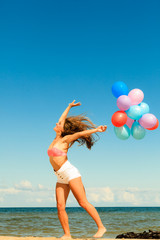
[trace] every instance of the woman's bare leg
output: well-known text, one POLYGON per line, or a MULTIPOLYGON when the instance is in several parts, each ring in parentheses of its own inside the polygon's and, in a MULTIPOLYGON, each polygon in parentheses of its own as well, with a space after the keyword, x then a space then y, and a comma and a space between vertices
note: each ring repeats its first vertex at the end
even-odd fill
POLYGON ((56 198, 57 204, 58 216, 61 224, 64 231, 64 236, 61 238, 71 238, 69 226, 68 220, 68 216, 65 210, 66 204, 67 199, 69 194, 70 188, 68 184, 64 184, 58 183, 56 185, 56 198))
POLYGON ((69 185, 71 190, 73 194, 77 200, 80 206, 86 210, 96 223, 98 227, 98 230, 97 233, 93 236, 97 238, 99 237, 102 237, 103 235, 106 231, 106 229, 102 223, 102 222, 97 211, 94 207, 94 206, 90 204, 87 200, 83 184, 81 178, 82 177, 80 177, 70 180, 69 185))

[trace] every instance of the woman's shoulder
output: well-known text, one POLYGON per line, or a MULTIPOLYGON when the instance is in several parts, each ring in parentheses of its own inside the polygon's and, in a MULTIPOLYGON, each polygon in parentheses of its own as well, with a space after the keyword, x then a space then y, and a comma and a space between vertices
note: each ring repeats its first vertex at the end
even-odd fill
POLYGON ((70 134, 68 135, 64 135, 66 136, 62 137, 61 142, 64 143, 68 143, 68 139, 74 134, 70 134))
POLYGON ((54 145, 59 145, 63 144, 67 145, 67 140, 69 135, 65 135, 67 136, 62 137, 57 140, 54 141, 54 139, 52 143, 54 147, 54 145))

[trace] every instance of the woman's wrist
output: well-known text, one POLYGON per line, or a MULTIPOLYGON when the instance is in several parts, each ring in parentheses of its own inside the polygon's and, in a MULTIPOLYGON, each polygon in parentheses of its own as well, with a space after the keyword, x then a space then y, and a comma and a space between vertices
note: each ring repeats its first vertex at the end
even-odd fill
POLYGON ((98 132, 98 128, 93 129, 96 131, 94 132, 98 132))
POLYGON ((72 106, 70 102, 68 106, 68 107, 72 108, 72 106))

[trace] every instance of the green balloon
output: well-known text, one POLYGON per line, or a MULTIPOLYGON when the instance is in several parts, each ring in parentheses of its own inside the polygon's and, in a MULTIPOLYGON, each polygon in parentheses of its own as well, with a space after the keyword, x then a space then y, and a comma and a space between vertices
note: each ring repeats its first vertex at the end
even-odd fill
POLYGON ((126 125, 125 125, 121 127, 114 127, 114 130, 116 135, 119 139, 124 140, 128 139, 130 136, 130 128, 126 125))
POLYGON ((132 136, 136 139, 138 140, 143 139, 146 133, 146 131, 138 122, 134 122, 132 125, 131 132, 132 136))

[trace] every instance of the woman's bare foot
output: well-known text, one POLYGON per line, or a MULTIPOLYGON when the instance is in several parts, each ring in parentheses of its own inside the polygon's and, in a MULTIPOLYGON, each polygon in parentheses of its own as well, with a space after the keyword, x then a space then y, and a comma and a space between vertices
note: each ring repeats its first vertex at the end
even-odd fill
POLYGON ((59 239, 63 240, 68 239, 66 240, 72 239, 71 235, 67 234, 65 234, 59 239))
POLYGON ((97 233, 93 236, 94 238, 98 238, 102 237, 105 232, 107 231, 105 227, 101 227, 100 229, 99 227, 97 233))

